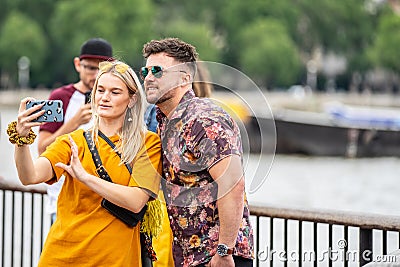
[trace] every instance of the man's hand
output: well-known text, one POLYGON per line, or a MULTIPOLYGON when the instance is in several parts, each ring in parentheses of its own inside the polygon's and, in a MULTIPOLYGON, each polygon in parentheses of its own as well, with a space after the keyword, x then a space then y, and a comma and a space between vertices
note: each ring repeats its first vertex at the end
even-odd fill
POLYGON ((207 266, 212 267, 235 267, 235 264, 232 255, 228 255, 223 257, 220 256, 216 253, 212 258, 209 265, 207 266))
POLYGON ((75 128, 77 128, 81 125, 85 124, 89 122, 92 116, 91 105, 89 102, 88 104, 86 104, 82 105, 76 113, 71 119, 72 120, 76 123, 77 127, 75 128))

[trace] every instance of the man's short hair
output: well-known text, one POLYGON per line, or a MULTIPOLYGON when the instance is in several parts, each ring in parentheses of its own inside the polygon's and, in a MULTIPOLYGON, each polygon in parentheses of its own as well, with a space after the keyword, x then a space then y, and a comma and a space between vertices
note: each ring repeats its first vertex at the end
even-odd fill
POLYGON ((181 40, 177 38, 167 38, 159 40, 152 40, 145 44, 142 51, 144 58, 148 58, 151 54, 165 53, 179 62, 186 63, 194 63, 192 64, 188 64, 192 71, 194 76, 196 72, 196 61, 198 57, 198 54, 194 46, 181 40))

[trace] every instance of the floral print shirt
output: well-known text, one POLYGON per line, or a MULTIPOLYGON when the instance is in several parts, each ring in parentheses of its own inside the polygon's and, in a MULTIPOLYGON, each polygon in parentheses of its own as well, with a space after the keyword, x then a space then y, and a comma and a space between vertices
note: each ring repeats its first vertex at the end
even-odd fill
MULTIPOLYGON (((174 235, 173 246, 173 251, 175 266, 194 266, 208 262, 216 252, 219 235, 219 222, 217 200, 218 187, 208 171, 212 166, 222 159, 234 154, 242 156, 240 133, 237 125, 227 113, 208 99, 195 97, 193 91, 189 90, 183 97, 169 120, 157 107, 157 119, 159 123, 159 132, 161 136, 163 155, 163 175, 162 184, 171 226, 174 235)), ((245 197, 243 216, 237 238, 234 254, 245 258, 254 258, 253 231, 249 221, 249 213, 248 204, 245 197)))

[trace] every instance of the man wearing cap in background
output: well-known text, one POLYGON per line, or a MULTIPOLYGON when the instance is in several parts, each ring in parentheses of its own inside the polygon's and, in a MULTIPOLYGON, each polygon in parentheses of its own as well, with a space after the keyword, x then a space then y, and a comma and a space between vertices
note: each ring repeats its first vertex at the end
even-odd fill
MULTIPOLYGON (((52 122, 46 123, 40 126, 39 133, 38 150, 39 154, 45 151, 46 147, 54 141, 58 136, 69 133, 79 128, 88 129, 92 125, 91 120, 92 117, 90 104, 87 103, 87 100, 93 87, 98 71, 98 67, 100 62, 108 60, 113 60, 112 55, 112 47, 109 42, 101 38, 94 38, 86 41, 81 47, 80 56, 74 58, 73 62, 76 70, 79 75, 80 80, 73 84, 69 84, 53 90, 49 96, 49 100, 60 100, 63 102, 64 122, 52 122)), ((48 210, 52 215, 52 222, 55 218, 57 201, 58 195, 62 187, 63 179, 60 179, 60 181, 48 187, 47 191, 49 198, 48 210)))

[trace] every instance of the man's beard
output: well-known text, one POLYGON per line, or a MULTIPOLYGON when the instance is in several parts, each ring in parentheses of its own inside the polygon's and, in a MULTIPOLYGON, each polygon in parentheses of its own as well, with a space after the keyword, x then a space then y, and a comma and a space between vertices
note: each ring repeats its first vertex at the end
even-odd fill
POLYGON ((84 85, 87 89, 92 90, 94 85, 94 81, 90 81, 88 82, 83 82, 84 85))
POLYGON ((165 94, 161 96, 155 103, 155 104, 159 104, 163 103, 168 100, 171 99, 171 96, 165 94))
POLYGON ((156 98, 151 100, 154 100, 152 101, 147 100, 149 103, 154 104, 161 104, 169 100, 174 97, 174 92, 176 89, 176 87, 173 88, 168 90, 163 93, 156 98))

